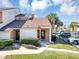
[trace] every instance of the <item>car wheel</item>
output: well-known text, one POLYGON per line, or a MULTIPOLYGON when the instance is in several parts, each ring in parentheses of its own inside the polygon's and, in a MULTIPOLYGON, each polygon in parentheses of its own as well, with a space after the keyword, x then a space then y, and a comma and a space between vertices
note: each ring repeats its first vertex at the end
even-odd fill
POLYGON ((79 44, 78 43, 78 41, 76 40, 72 43, 75 45, 79 44))

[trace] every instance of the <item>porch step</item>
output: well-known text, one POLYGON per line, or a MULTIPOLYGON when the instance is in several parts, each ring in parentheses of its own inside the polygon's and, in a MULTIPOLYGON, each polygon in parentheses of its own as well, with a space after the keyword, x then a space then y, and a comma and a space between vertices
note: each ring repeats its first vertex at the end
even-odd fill
POLYGON ((18 43, 13 43, 13 47, 18 48, 20 48, 20 44, 18 43))
POLYGON ((46 47, 49 43, 50 42, 42 41, 41 40, 40 44, 42 47, 46 47))

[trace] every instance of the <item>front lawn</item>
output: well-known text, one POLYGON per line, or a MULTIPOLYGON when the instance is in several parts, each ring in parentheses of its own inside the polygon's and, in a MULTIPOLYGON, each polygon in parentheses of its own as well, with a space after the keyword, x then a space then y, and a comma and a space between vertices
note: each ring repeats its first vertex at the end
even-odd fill
POLYGON ((62 49, 66 49, 70 50, 79 51, 79 49, 71 45, 67 44, 51 44, 47 46, 50 48, 55 48, 62 49))
POLYGON ((63 39, 59 38, 57 40, 56 38, 55 44, 68 44, 68 42, 65 42, 63 39))
POLYGON ((48 51, 44 51, 43 53, 37 54, 33 54, 29 55, 31 54, 21 55, 14 55, 6 56, 6 58, 4 59, 79 59, 79 54, 73 54, 65 52, 60 52, 48 51))

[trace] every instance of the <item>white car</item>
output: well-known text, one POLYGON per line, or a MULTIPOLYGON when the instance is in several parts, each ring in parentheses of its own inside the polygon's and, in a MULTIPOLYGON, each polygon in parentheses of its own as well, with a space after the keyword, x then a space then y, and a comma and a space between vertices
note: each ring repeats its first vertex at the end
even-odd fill
POLYGON ((73 36, 69 38, 70 43, 77 45, 79 44, 79 35, 75 35, 77 36, 73 36))

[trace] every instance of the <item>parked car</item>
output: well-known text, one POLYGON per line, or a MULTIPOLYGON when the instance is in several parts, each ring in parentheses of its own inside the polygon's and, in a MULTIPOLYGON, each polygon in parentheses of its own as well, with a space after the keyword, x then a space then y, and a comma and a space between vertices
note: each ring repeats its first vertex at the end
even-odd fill
POLYGON ((77 32, 74 32, 74 35, 79 35, 79 31, 75 31, 77 32))
POLYGON ((52 34, 52 35, 56 35, 56 36, 60 35, 60 32, 55 32, 53 33, 52 34))
POLYGON ((59 37, 62 37, 67 38, 71 37, 71 33, 67 32, 64 32, 60 33, 59 37))
POLYGON ((73 37, 69 38, 70 43, 75 44, 73 45, 78 45, 79 43, 79 35, 75 35, 77 36, 71 36, 73 37))

